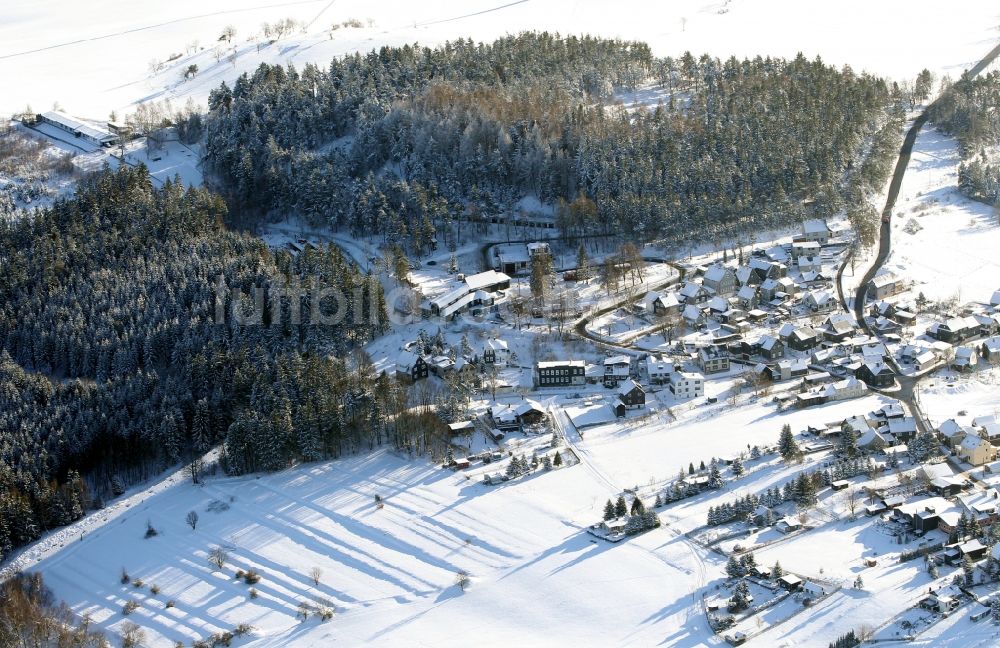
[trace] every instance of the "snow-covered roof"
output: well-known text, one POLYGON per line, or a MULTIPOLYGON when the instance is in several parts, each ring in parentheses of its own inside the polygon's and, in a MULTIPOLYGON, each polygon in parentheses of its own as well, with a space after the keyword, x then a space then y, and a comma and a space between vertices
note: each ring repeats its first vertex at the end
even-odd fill
POLYGON ((618 395, 624 396, 630 393, 635 389, 639 389, 640 391, 644 391, 640 385, 636 381, 632 380, 626 380, 621 383, 618 390, 618 395))
POLYGON ((809 234, 830 234, 830 229, 825 220, 821 219, 812 219, 804 222, 803 225, 803 232, 809 234))
POLYGON ((560 360, 556 361, 543 361, 537 362, 537 368, 542 369, 551 368, 574 367, 585 367, 585 362, 582 360, 560 360))
POLYGON ((117 139, 115 135, 106 130, 87 123, 70 116, 63 112, 54 110, 43 113, 42 117, 46 120, 62 125, 71 130, 76 131, 85 136, 101 141, 111 141, 117 139))
POLYGON ((704 277, 704 281, 718 282, 723 280, 729 270, 728 268, 720 265, 712 265, 706 271, 704 277))
POLYGON ((466 277, 465 282, 470 290, 481 290, 501 283, 510 281, 510 277, 504 273, 493 270, 487 270, 487 271, 466 277))
POLYGON ((604 363, 605 366, 610 365, 631 364, 631 358, 627 355, 621 354, 623 355, 619 355, 605 358, 604 363))

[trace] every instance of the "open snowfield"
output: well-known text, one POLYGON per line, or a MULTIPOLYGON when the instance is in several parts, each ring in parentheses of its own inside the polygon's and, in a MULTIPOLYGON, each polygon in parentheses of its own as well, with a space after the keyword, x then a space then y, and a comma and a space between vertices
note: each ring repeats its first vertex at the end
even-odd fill
POLYGON ((959 303, 970 301, 988 302, 991 295, 1000 288, 1000 223, 989 206, 966 198, 957 190, 957 175, 960 158, 956 141, 928 126, 922 130, 915 144, 912 157, 902 183, 893 218, 892 249, 886 268, 912 281, 914 295, 921 291, 928 299, 937 300, 958 297, 959 303), (904 230, 916 223, 919 229, 914 235, 904 230))
POLYGON ((923 410, 933 424, 939 424, 950 418, 955 418, 964 424, 977 417, 1000 417, 1000 367, 991 367, 968 374, 958 374, 949 370, 938 371, 921 383, 920 390, 920 397, 923 410), (959 411, 967 411, 967 416, 959 416, 959 411))
POLYGON ((0 74, 7 86, 0 100, 0 114, 23 110, 29 102, 35 110, 49 109, 57 100, 70 114, 102 120, 112 109, 124 111, 139 101, 169 99, 179 108, 189 97, 203 105, 211 88, 263 63, 324 64, 337 55, 414 42, 432 46, 462 36, 484 41, 525 30, 546 30, 569 34, 588 33, 647 41, 657 56, 680 55, 686 50, 718 56, 821 56, 825 61, 900 79, 911 79, 925 66, 937 75, 957 76, 994 45, 1000 13, 995 1, 973 0, 959 5, 920 0, 905 5, 848 0, 835 3, 734 0, 681 0, 658 3, 629 0, 612 4, 605 1, 473 0, 466 2, 385 0, 380 2, 311 0, 263 2, 176 0, 172 2, 109 0, 11 0, 0 9, 0 74), (289 18, 307 26, 258 50, 248 38, 261 31, 261 24, 289 18), (219 62, 213 52, 223 27, 233 25, 237 34, 219 62), (151 78, 150 60, 166 61, 173 54, 183 55, 151 78), (350 19, 361 20, 362 28, 340 28, 330 35, 329 26, 350 19), (196 63, 201 71, 194 80, 181 81, 181 69, 196 63), (232 63, 227 58, 234 45, 237 56, 232 63))
POLYGON ((601 504, 614 492, 583 467, 569 467, 491 488, 450 471, 380 452, 372 456, 311 465, 270 476, 210 479, 203 488, 183 482, 149 498, 107 526, 91 532, 39 566, 56 595, 112 632, 128 619, 119 610, 131 598, 141 605, 130 617, 148 629, 150 648, 172 646, 175 639, 190 640, 246 622, 256 627, 254 638, 240 645, 256 646, 379 645, 455 645, 461 636, 480 645, 571 643, 582 645, 705 645, 708 630, 690 593, 699 586, 705 567, 672 532, 662 529, 619 545, 597 544, 580 529, 598 518, 601 504), (325 599, 337 609, 334 619, 324 624, 313 616, 303 623, 296 619, 298 602, 325 599), (234 571, 253 567, 262 575, 256 600, 248 598, 249 586, 234 579, 234 571), (230 547, 230 560, 222 571, 213 569, 205 558, 209 548, 219 544, 230 547), (471 574, 472 586, 463 594, 453 583, 459 569, 471 574), (198 512, 201 520, 194 531, 183 520, 190 509, 198 512), (143 587, 118 582, 123 566, 143 587), (155 538, 143 539, 148 520, 160 532, 155 538), (318 587, 308 575, 315 565, 323 571, 318 587), (375 507, 376 493, 386 499, 383 510, 375 507), (155 583, 162 590, 155 597, 148 588, 155 583))
POLYGON ((587 429, 579 446, 593 464, 615 482, 627 486, 647 483, 651 477, 658 481, 674 478, 679 468, 704 460, 706 464, 714 457, 734 456, 754 445, 771 445, 776 444, 783 424, 788 423, 796 433, 810 425, 841 421, 854 415, 868 413, 892 401, 882 396, 873 394, 863 398, 836 402, 801 410, 791 410, 779 415, 774 405, 763 401, 734 409, 724 403, 697 409, 690 418, 671 424, 658 417, 631 425, 613 424, 587 429))

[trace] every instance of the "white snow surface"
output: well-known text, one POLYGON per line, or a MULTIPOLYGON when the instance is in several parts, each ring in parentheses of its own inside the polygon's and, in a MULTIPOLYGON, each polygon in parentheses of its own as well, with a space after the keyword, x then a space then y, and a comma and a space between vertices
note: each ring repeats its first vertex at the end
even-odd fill
POLYGON ((248 3, 238 0, 195 1, 113 0, 8 0, 0 9, 0 74, 6 89, 0 98, 0 114, 21 111, 29 102, 36 111, 50 108, 57 101, 72 115, 104 120, 112 109, 127 112, 137 101, 170 99, 179 108, 189 97, 204 105, 210 89, 264 63, 326 64, 333 56, 414 42, 432 46, 464 36, 483 41, 526 30, 545 30, 567 34, 593 34, 646 41, 658 56, 707 53, 722 58, 764 56, 794 57, 798 53, 900 80, 911 79, 925 66, 939 76, 957 77, 994 45, 1000 10, 994 1, 974 0, 955 5, 923 0, 900 5, 852 0, 824 3, 736 0, 678 0, 657 3, 629 0, 613 3, 603 1, 471 0, 460 4, 438 0, 335 1, 317 0, 248 3), (261 24, 287 18, 307 26, 258 51, 250 36, 261 33, 261 24), (232 44, 222 43, 227 54, 236 47, 235 63, 213 55, 220 33, 227 24, 237 28, 232 44), (166 61, 173 53, 183 55, 151 77, 149 61, 166 61), (350 19, 360 20, 364 27, 329 30, 330 25, 350 19), (200 67, 196 78, 182 82, 181 71, 194 63, 200 67), (194 54, 186 50, 193 41, 199 42, 194 54))

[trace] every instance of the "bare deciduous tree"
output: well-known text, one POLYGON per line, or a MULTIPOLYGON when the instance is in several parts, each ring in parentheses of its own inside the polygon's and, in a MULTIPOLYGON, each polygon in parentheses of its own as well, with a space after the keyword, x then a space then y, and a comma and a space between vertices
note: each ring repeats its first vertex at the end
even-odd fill
POLYGON ((197 513, 193 510, 189 511, 185 519, 186 523, 194 530, 195 530, 198 523, 199 517, 197 513))
POLYGON ((223 568, 228 560, 229 556, 227 550, 221 546, 215 546, 209 551, 208 561, 219 569, 223 568))
POLYGON ((310 570, 309 577, 313 582, 315 586, 318 586, 323 573, 323 571, 319 566, 315 566, 310 570))

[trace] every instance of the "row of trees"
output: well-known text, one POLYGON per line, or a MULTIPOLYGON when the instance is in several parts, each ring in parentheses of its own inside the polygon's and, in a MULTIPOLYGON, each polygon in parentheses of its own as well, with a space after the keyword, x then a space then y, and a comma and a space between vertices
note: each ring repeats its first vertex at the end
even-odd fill
POLYGON ((945 90, 940 98, 930 107, 930 119, 944 132, 957 138, 963 160, 959 168, 959 188, 967 197, 1000 207, 1000 165, 995 162, 996 148, 1000 140, 1000 115, 996 108, 1000 103, 1000 72, 993 71, 987 74, 972 78, 965 75, 945 90))
POLYGON ((206 144, 207 163, 226 183, 229 203, 253 211, 250 224, 270 212, 297 213, 308 221, 361 234, 377 234, 420 254, 434 230, 452 246, 463 238, 462 221, 488 221, 513 210, 526 193, 558 206, 558 224, 564 234, 598 233, 640 240, 712 235, 801 220, 805 198, 817 215, 828 215, 842 206, 849 175, 877 185, 879 168, 858 164, 891 112, 903 106, 902 93, 878 79, 827 66, 820 60, 718 60, 707 56, 654 60, 643 43, 527 33, 482 45, 463 40, 432 49, 406 46, 333 60, 328 69, 267 66, 211 92, 206 144), (615 89, 632 87, 653 74, 672 91, 667 105, 633 114, 613 105, 615 89))

